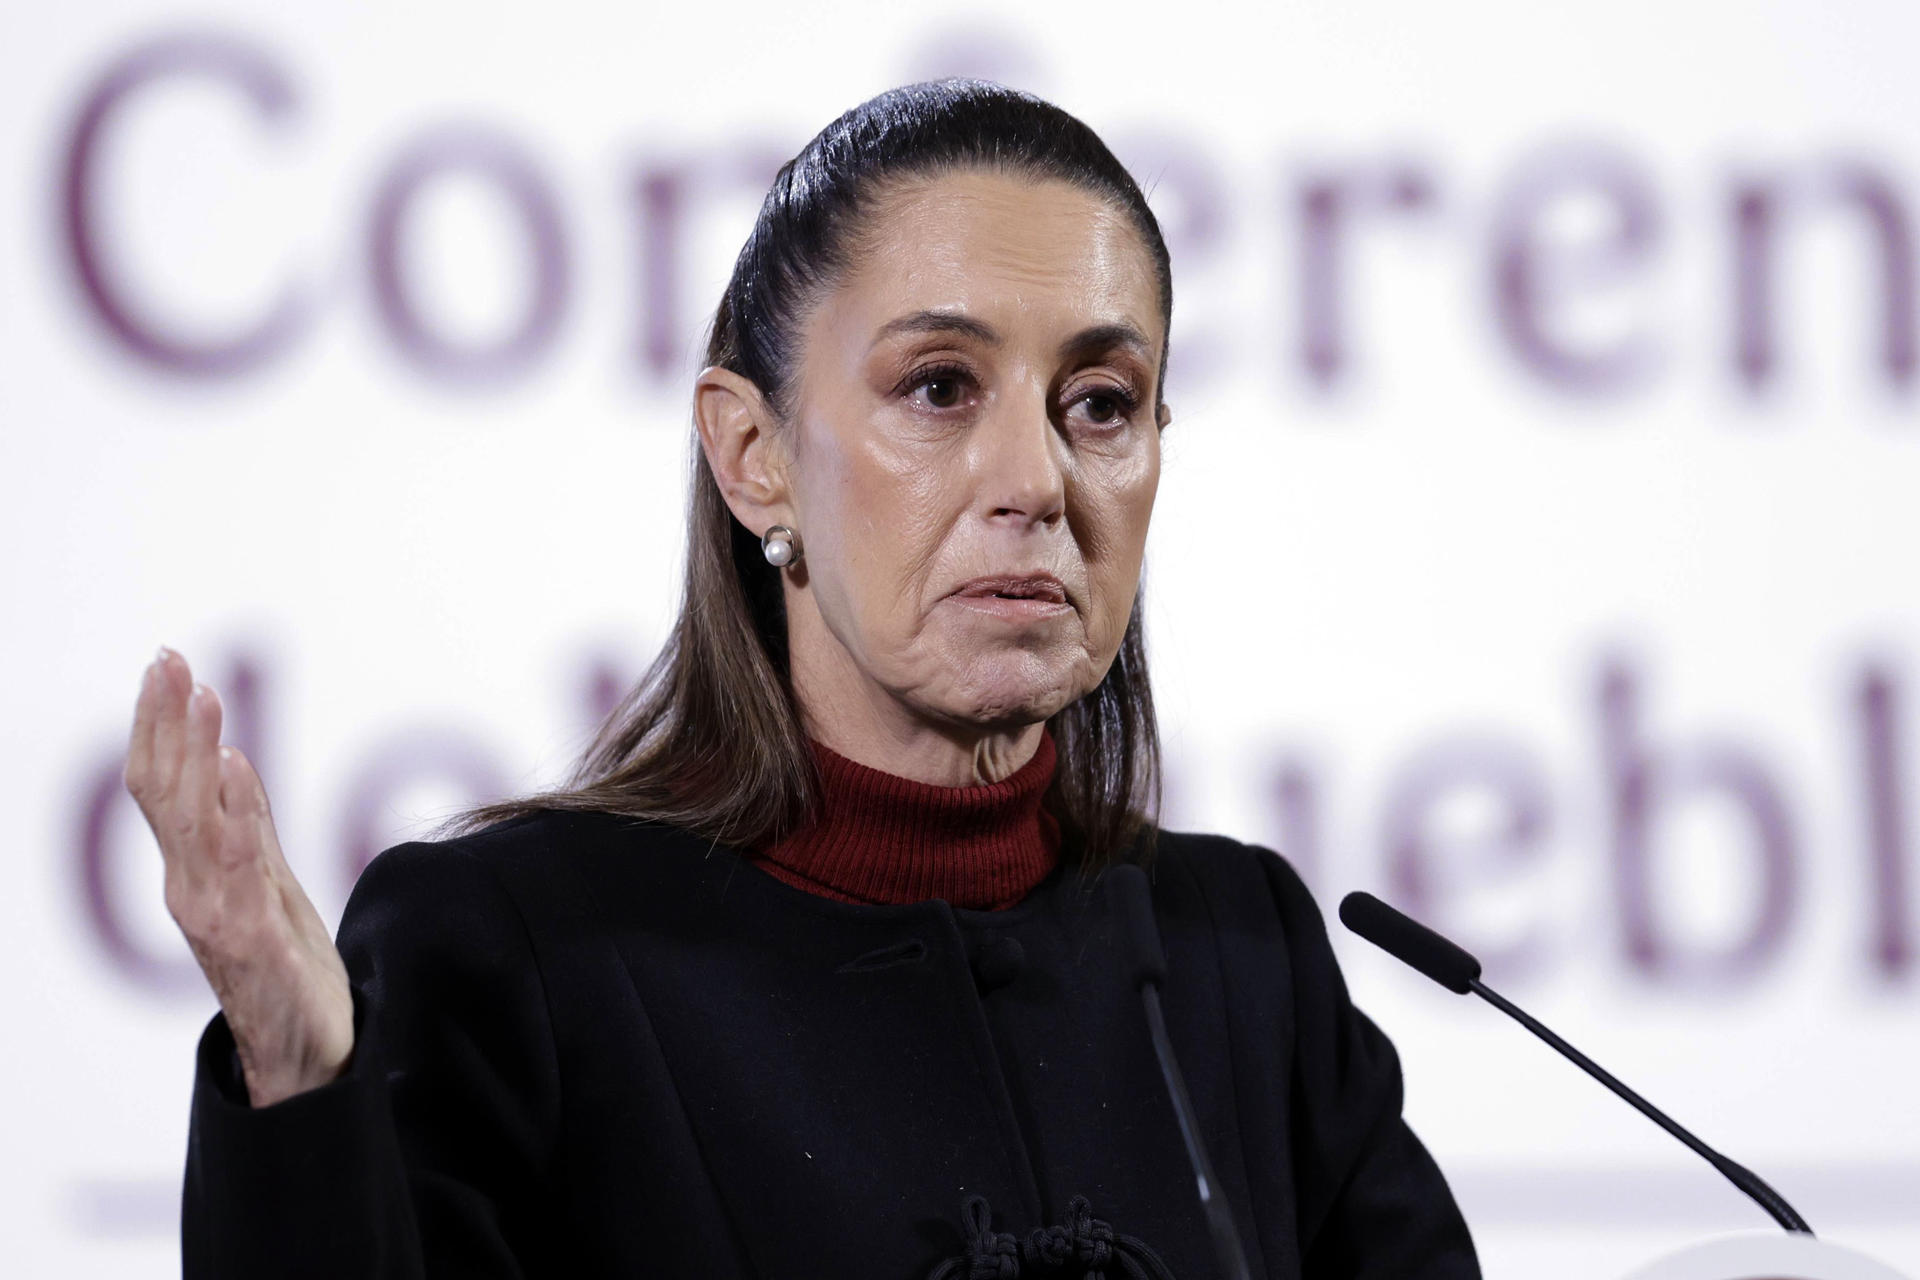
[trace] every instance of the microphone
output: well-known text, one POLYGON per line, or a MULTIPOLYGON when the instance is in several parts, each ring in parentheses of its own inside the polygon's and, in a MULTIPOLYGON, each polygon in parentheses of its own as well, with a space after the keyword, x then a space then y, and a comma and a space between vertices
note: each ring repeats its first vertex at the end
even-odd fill
POLYGON ((1477 994, 1522 1024, 1715 1167, 1789 1232, 1813 1235, 1810 1227, 1788 1202, 1758 1176, 1710 1147, 1527 1013, 1479 981, 1481 968, 1477 959, 1456 944, 1368 893, 1352 892, 1341 901, 1338 915, 1347 928, 1453 992, 1477 994))
POLYGON ((1224 1276, 1231 1280, 1251 1280, 1251 1274, 1230 1207, 1219 1190, 1200 1132, 1197 1116, 1174 1056, 1159 998, 1167 971, 1163 947, 1154 917, 1146 874, 1135 864, 1118 864, 1104 873, 1115 894, 1122 952, 1129 965, 1127 978, 1140 992, 1163 1081, 1173 1105, 1196 1182, 1200 1202, 1224 1276))

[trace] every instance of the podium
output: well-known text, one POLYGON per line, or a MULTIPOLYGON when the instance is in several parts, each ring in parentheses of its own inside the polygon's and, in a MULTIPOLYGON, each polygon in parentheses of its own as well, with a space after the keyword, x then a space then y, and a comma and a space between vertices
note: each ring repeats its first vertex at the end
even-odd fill
POLYGON ((1807 1235, 1768 1229, 1733 1233, 1688 1245, 1628 1274, 1623 1280, 1916 1280, 1863 1254, 1807 1235))

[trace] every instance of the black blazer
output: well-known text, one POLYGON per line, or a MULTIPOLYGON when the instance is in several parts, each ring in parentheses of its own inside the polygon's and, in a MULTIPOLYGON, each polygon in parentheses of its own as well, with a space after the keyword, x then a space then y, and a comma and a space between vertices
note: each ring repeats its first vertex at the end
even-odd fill
MULTIPOLYGON (((1082 1275, 1087 1265, 1018 1248, 1051 1225, 1058 1254, 1078 1218, 1082 1248, 1107 1247, 1098 1224, 1150 1247, 1178 1280, 1219 1274, 1138 996, 1127 980, 1110 898, 1064 864, 1022 902, 1000 912, 958 909, 939 899, 895 907, 845 904, 787 886, 736 852, 671 827, 601 814, 541 813, 448 841, 397 844, 368 865, 346 904, 337 940, 353 983, 356 1049, 341 1079, 261 1109, 250 1108, 223 1014, 213 1017, 199 1041, 182 1207, 184 1280, 471 1278, 921 1280, 950 1258, 949 1275, 1082 1275), (1003 1270, 969 1271, 970 1222, 975 1253, 1007 1252, 1003 1270)), ((1439 1170, 1401 1117, 1402 1075, 1390 1041, 1350 1002, 1318 909, 1292 867, 1274 852, 1221 837, 1163 832, 1151 889, 1170 971, 1162 996, 1173 1045, 1256 1277, 1478 1277, 1468 1230, 1439 1170)))

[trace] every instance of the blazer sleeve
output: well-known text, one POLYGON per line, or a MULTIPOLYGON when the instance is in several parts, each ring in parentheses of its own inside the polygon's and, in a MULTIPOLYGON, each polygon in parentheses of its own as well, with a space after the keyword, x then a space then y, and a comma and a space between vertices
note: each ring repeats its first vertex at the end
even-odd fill
POLYGON ((558 1067, 542 981, 525 924, 492 869, 471 853, 447 843, 409 842, 381 852, 359 877, 344 909, 337 940, 351 983, 356 1045, 342 1077, 259 1109, 251 1106, 224 1013, 214 1015, 198 1042, 182 1203, 183 1280, 256 1280, 263 1276, 369 1280, 515 1280, 539 1270, 550 1231, 550 1178, 559 1123, 558 1067))
POLYGON ((1303 1280, 1479 1280, 1479 1264, 1466 1222, 1438 1166, 1402 1116, 1403 1078, 1397 1054, 1385 1033, 1351 1001, 1318 907, 1292 865, 1272 852, 1263 858, 1289 942, 1295 1032, 1291 1106, 1303 1280))

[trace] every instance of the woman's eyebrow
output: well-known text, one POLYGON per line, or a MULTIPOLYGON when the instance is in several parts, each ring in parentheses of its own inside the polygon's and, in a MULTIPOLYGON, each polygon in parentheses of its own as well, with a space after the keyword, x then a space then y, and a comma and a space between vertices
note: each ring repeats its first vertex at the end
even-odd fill
POLYGON ((1137 326, 1123 321, 1092 326, 1079 332, 1061 344, 1061 355, 1091 350, 1129 348, 1144 358, 1151 355, 1151 343, 1137 326))
MULTIPOLYGON (((886 322, 876 331, 873 346, 889 337, 904 333, 956 333, 973 339, 985 345, 996 346, 1002 342, 1000 334, 991 325, 963 313, 927 309, 910 313, 886 322)), ((1090 326, 1060 343, 1060 352, 1064 355, 1086 350, 1120 347, 1132 349, 1143 356, 1151 355, 1151 343, 1138 327, 1128 322, 1120 321, 1090 326)))
POLYGON ((922 333, 939 332, 958 333, 972 338, 986 345, 999 345, 1001 338, 997 331, 984 322, 961 313, 930 310, 920 310, 888 321, 877 330, 872 345, 877 345, 886 338, 902 333, 922 333))

